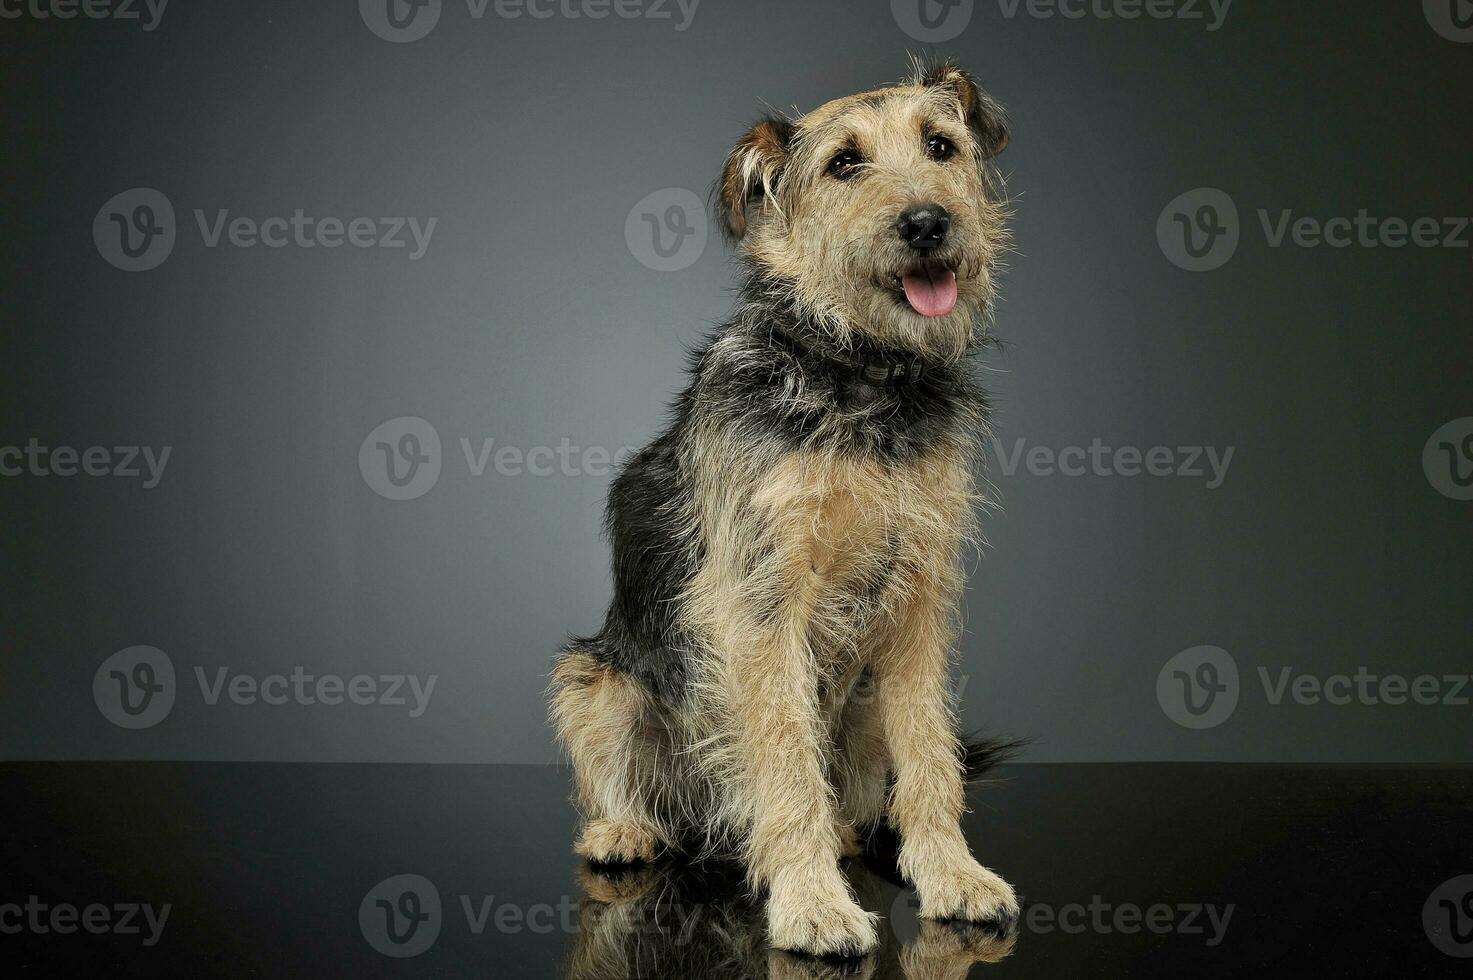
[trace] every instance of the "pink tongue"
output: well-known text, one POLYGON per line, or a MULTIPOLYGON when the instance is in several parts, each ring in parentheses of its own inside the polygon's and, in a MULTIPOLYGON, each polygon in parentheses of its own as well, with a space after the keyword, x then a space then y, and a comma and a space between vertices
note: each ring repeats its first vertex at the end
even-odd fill
POLYGON ((953 310, 957 302, 957 285, 954 273, 949 270, 904 275, 902 282, 906 297, 910 305, 923 316, 932 317, 944 316, 953 310))

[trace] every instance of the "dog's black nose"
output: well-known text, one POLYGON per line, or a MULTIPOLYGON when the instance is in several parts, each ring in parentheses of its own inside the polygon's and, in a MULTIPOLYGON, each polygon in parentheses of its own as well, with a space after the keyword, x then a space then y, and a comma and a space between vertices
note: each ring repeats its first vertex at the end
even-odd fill
POLYGON ((943 245, 952 220, 945 208, 938 204, 928 203, 909 208, 901 214, 896 225, 897 233, 912 247, 921 251, 928 251, 943 245))

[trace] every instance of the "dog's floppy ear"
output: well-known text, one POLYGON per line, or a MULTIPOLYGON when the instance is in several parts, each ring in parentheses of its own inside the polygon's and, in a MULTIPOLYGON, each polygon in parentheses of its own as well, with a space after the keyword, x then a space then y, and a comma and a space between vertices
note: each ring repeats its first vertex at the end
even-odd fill
POLYGON ((729 238, 735 241, 743 237, 747 229, 747 207, 774 193, 788 158, 794 127, 790 121, 780 116, 768 115, 752 127, 739 141, 728 156, 716 191, 718 209, 723 229, 729 238))
POLYGON ((960 102, 964 117, 978 139, 984 158, 994 157, 1005 149, 1010 139, 1007 115, 1001 105, 979 86, 968 72, 949 62, 923 72, 919 81, 925 87, 944 87, 952 91, 960 102))

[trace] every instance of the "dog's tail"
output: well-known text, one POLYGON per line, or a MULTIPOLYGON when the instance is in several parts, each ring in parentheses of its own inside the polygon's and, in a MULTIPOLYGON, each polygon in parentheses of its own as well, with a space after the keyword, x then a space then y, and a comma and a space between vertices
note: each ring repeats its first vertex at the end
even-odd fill
POLYGON ((999 766, 1013 759, 1029 744, 1030 739, 1017 739, 1002 737, 984 737, 974 734, 961 738, 961 750, 966 782, 971 783, 980 781, 999 766))

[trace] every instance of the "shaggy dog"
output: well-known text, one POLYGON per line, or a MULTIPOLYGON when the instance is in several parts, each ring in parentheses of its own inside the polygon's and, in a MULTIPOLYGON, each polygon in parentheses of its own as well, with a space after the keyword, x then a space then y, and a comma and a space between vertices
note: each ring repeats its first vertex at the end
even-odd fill
POLYGON ((885 821, 900 835, 899 869, 916 886, 925 918, 1008 921, 1018 913, 1013 889, 972 857, 960 828, 966 776, 996 758, 991 746, 964 748, 955 727, 947 677, 965 556, 975 528, 976 479, 987 405, 964 360, 984 337, 994 303, 997 262, 1007 243, 1002 183, 992 161, 1009 140, 1003 111, 965 72, 947 63, 899 84, 836 100, 794 120, 771 115, 746 133, 729 155, 715 194, 723 226, 743 254, 744 284, 735 314, 698 350, 669 428, 630 461, 613 484, 606 518, 613 551, 614 597, 600 633, 573 641, 558 655, 551 686, 552 719, 573 763, 583 826, 576 850, 600 864, 649 860, 663 849, 734 852, 743 858, 751 884, 767 893, 767 933, 773 946, 816 955, 858 955, 876 947, 876 921, 857 904, 839 866, 867 830, 885 821))

